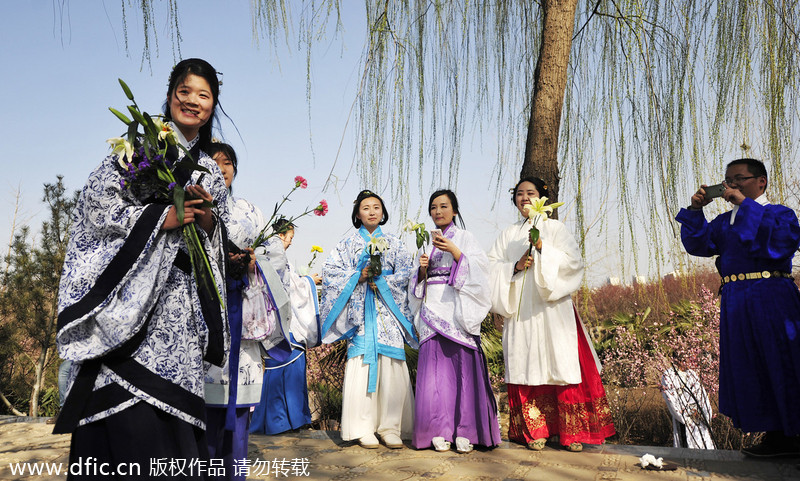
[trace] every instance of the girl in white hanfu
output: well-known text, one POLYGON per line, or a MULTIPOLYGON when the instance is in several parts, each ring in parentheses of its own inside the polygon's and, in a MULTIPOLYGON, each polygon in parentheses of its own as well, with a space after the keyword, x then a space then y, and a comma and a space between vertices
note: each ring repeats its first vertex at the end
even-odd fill
MULTIPOLYGON (((247 458, 248 439, 251 408, 259 403, 262 377, 261 347, 259 341, 243 338, 242 298, 254 281, 256 273, 254 253, 250 246, 255 240, 261 229, 267 222, 260 209, 244 199, 228 195, 227 206, 231 216, 226 225, 228 232, 229 269, 226 274, 227 306, 231 335, 231 350, 228 357, 228 363, 222 367, 208 366, 205 378, 206 418, 209 455, 212 459, 223 459, 226 474, 221 479, 245 480, 245 471, 237 469, 237 465, 247 458)), ((209 153, 222 173, 226 186, 232 194, 232 183, 237 172, 238 162, 234 149, 229 144, 214 142, 209 148, 209 153)), ((265 331, 269 322, 276 323, 265 314, 257 320, 265 331)))
POLYGON ((302 427, 311 423, 306 374, 306 350, 320 344, 320 320, 316 285, 321 283, 321 278, 317 273, 310 276, 300 276, 288 260, 286 251, 292 243, 295 233, 295 226, 285 218, 280 218, 273 225, 273 230, 279 233, 265 244, 265 255, 280 276, 291 303, 292 315, 288 337, 291 353, 284 359, 266 358, 261 399, 252 414, 251 433, 276 434, 302 427))
POLYGON ((348 358, 344 375, 341 435, 343 440, 358 440, 364 448, 378 448, 377 433, 388 448, 402 448, 402 438, 410 437, 413 424, 413 394, 405 359, 404 342, 416 349, 417 342, 407 305, 407 288, 411 267, 411 256, 399 238, 382 233, 380 226, 389 221, 383 200, 375 193, 364 189, 356 198, 351 217, 356 233, 339 242, 326 261, 323 271, 323 293, 320 311, 323 320, 323 342, 330 343, 342 339, 348 339, 348 358))
POLYGON ((504 317, 503 344, 510 414, 509 439, 526 445, 533 450, 542 450, 548 438, 558 436, 560 444, 571 451, 582 451, 582 443, 601 443, 614 433, 610 410, 599 375, 600 364, 587 333, 575 309, 570 295, 581 286, 583 266, 578 245, 563 223, 553 219, 540 219, 536 226, 541 234, 535 245, 531 245, 529 234, 532 225, 525 208, 533 199, 547 196, 547 186, 540 178, 528 177, 520 180, 513 192, 512 200, 525 219, 508 227, 502 232, 489 253, 492 295, 492 311, 504 317))
POLYGON ((474 443, 492 447, 501 443, 496 404, 480 342, 481 325, 491 306, 488 278, 488 260, 485 253, 471 233, 455 225, 456 216, 463 224, 455 194, 449 190, 439 190, 432 194, 429 201, 429 212, 439 232, 433 232, 431 255, 422 254, 415 262, 412 278, 409 283, 409 304, 415 315, 414 321, 420 340, 420 347, 416 379, 415 416, 413 443, 416 449, 432 447, 437 451, 447 451, 453 441, 459 453, 471 452, 474 443))
MULTIPOLYGON (((219 96, 219 83, 215 69, 202 59, 186 59, 177 64, 170 75, 164 113, 182 144, 210 174, 186 167, 186 156, 181 149, 168 148, 166 157, 178 182, 194 200, 184 201, 184 217, 181 225, 176 207, 126 185, 123 178, 131 170, 120 165, 122 154, 108 156, 89 177, 76 206, 59 289, 57 341, 60 357, 72 361, 69 393, 56 425, 56 432, 71 432, 70 464, 93 459, 97 465, 115 466, 134 463, 144 471, 153 459, 192 459, 205 462, 208 458, 205 434, 205 404, 203 398, 204 359, 222 366, 228 346, 228 329, 220 299, 196 283, 181 226, 195 222, 202 247, 206 250, 216 284, 223 287, 224 227, 228 220, 227 191, 221 173, 205 152, 211 142, 212 123, 219 96)), ((97 479, 91 475, 73 475, 71 469, 68 479, 97 479)))

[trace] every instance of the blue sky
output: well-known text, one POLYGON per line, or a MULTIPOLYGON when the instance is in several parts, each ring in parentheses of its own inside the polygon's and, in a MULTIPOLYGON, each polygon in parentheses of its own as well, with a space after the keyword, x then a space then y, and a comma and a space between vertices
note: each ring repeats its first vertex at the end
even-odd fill
MULTIPOLYGON (((299 174, 309 179, 309 189, 296 192, 282 212, 290 216, 326 198, 331 212, 324 219, 310 216, 301 220, 289 257, 298 266, 308 263, 314 243, 326 251, 316 262, 317 269, 336 242, 353 231, 349 217, 355 195, 362 187, 379 191, 388 202, 390 221, 385 230, 397 233, 404 218, 391 200, 395 185, 364 185, 351 170, 356 150, 353 119, 348 119, 360 75, 359 62, 365 37, 363 3, 343 2, 343 37, 318 44, 313 56, 310 117, 306 89, 306 57, 297 47, 297 32, 293 32, 288 44, 273 49, 268 40, 254 40, 249 0, 180 2, 181 58, 202 57, 224 74, 220 102, 229 118, 220 115, 223 137, 236 148, 240 161, 239 176, 234 183, 235 194, 256 204, 268 215, 299 174), (330 172, 339 182, 321 191, 330 172)), ((127 103, 116 79, 123 78, 132 89, 140 106, 151 113, 159 112, 164 101, 168 74, 178 59, 169 34, 166 2, 156 2, 156 39, 150 63, 142 60, 142 27, 138 12, 128 7, 129 50, 125 49, 120 0, 31 0, 0 5, 1 64, 5 67, 0 97, 3 106, 2 129, 7 138, 0 189, 0 236, 4 254, 10 236, 17 192, 22 200, 16 222, 37 231, 47 211, 41 201, 43 184, 62 174, 69 189, 76 190, 109 151, 105 139, 122 134, 123 125, 107 109, 111 106, 122 109, 127 103)), ((466 224, 488 251, 501 229, 519 218, 505 191, 514 184, 519 165, 503 173, 499 194, 490 180, 497 162, 497 127, 491 120, 481 123, 482 130, 465 132, 459 178, 448 186, 457 192, 466 224)), ((618 200, 613 192, 616 173, 606 172, 602 158, 616 155, 614 145, 599 145, 591 152, 586 186, 592 198, 586 201, 588 222, 598 224, 587 235, 587 278, 593 286, 625 269, 628 276, 639 268, 652 275, 654 260, 645 242, 638 245, 638 266, 630 259, 632 250, 619 247, 618 200)), ((432 224, 425 210, 433 176, 426 174, 421 187, 412 188, 407 216, 432 224)), ((566 206, 561 209, 561 218, 572 229, 574 176, 567 170, 561 185, 566 206)), ((648 185, 639 182, 640 196, 648 195, 648 185)), ((686 185, 686 200, 697 187, 686 185)), ((765 150, 755 138, 754 153, 765 150)), ((642 226, 650 213, 641 208, 642 226)), ((722 175, 702 173, 716 182, 722 175)))
MULTIPOLYGON (((180 4, 181 58, 202 57, 224 74, 220 102, 234 123, 222 116, 223 137, 235 147, 240 158, 239 175, 234 183, 235 194, 256 203, 268 216, 276 202, 290 189, 294 175, 302 175, 309 180, 309 189, 295 192, 284 213, 294 214, 324 198, 330 203, 330 214, 324 218, 303 218, 288 257, 299 266, 309 261, 311 244, 321 245, 326 253, 352 229, 349 218, 353 197, 363 187, 354 174, 347 178, 353 158, 354 134, 345 128, 358 77, 358 62, 364 37, 362 12, 344 10, 345 37, 320 46, 314 56, 311 119, 306 98, 306 67, 304 54, 280 46, 276 53, 264 39, 258 47, 252 35, 249 2, 241 0, 222 3, 203 0, 180 4), (342 148, 334 175, 341 180, 336 187, 320 192, 342 141, 342 148)), ((43 184, 62 174, 69 189, 80 189, 88 175, 109 151, 105 139, 122 134, 123 126, 108 110, 109 105, 121 109, 127 104, 116 78, 125 79, 143 110, 160 111, 166 92, 167 78, 175 59, 166 25, 166 11, 157 14, 158 47, 150 63, 142 61, 141 21, 135 11, 128 10, 129 51, 125 50, 119 1, 68 1, 63 11, 51 0, 33 0, 0 6, 1 64, 6 68, 0 98, 6 112, 2 119, 2 129, 8 140, 0 185, 0 238, 5 246, 10 234, 17 191, 22 201, 16 224, 27 223, 36 231, 47 212, 41 201, 43 184)), ((516 212, 504 194, 494 210, 494 191, 486 182, 492 171, 496 149, 490 133, 472 144, 466 141, 458 184, 450 186, 459 194, 467 227, 477 234, 487 251, 502 227, 516 219, 516 212)), ((415 193, 409 202, 409 216, 431 223, 429 217, 419 211, 429 192, 415 193)), ((397 232, 402 219, 398 210, 389 203, 390 220, 387 231, 397 232)), ((382 192, 388 200, 392 186, 365 186, 382 192)), ((504 182, 513 186, 514 170, 504 182)), ((325 255, 315 263, 321 268, 325 255)))

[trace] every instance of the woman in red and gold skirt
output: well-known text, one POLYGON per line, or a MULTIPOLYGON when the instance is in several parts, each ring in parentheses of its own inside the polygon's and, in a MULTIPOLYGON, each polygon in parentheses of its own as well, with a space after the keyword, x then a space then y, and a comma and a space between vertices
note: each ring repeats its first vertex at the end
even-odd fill
POLYGON ((583 274, 583 266, 578 245, 563 223, 543 215, 527 215, 534 200, 547 196, 547 186, 541 179, 530 177, 521 180, 514 189, 513 201, 525 219, 503 230, 489 254, 492 295, 492 311, 504 317, 503 344, 510 415, 509 440, 525 444, 532 450, 542 450, 548 439, 556 440, 569 451, 581 452, 583 443, 599 444, 615 433, 608 403, 600 378, 600 364, 586 331, 574 307, 571 296, 581 285, 583 274), (530 235, 533 227, 538 233, 538 239, 530 235))

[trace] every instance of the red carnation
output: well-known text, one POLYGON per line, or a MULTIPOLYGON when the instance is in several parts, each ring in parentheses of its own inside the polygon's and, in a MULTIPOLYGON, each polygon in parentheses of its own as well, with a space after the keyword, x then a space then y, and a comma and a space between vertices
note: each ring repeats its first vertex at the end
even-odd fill
POLYGON ((314 214, 318 216, 323 216, 327 214, 328 212, 328 204, 325 200, 321 200, 319 205, 314 209, 314 214))
POLYGON ((301 176, 296 176, 294 180, 295 181, 295 185, 296 189, 298 187, 302 189, 306 189, 307 187, 307 180, 301 176))

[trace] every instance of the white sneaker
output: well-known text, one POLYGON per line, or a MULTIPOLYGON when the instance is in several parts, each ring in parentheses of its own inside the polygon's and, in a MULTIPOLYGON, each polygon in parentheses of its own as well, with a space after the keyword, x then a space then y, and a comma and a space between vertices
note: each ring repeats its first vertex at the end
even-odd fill
POLYGON ((465 454, 470 452, 473 450, 473 446, 467 438, 461 437, 456 437, 456 449, 458 453, 465 454))
POLYGON ((435 437, 431 440, 434 448, 436 452, 445 452, 450 450, 451 443, 447 441, 442 437, 435 437))
POLYGON ((381 437, 387 447, 391 449, 399 449, 404 447, 403 443, 400 437, 393 433, 388 433, 390 434, 381 435, 381 437))
POLYGON ((359 438, 359 443, 363 448, 368 449, 375 449, 379 447, 379 441, 373 433, 369 434, 359 438))

